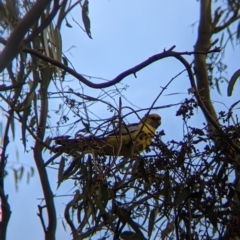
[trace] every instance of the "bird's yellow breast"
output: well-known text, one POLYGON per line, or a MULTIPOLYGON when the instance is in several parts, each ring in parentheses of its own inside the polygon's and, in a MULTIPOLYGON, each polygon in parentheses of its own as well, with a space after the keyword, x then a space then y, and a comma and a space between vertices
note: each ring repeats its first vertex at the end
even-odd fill
POLYGON ((103 150, 108 148, 112 148, 113 155, 115 155, 119 152, 119 155, 129 156, 133 154, 138 154, 143 151, 146 147, 150 145, 156 129, 147 123, 142 123, 138 125, 138 130, 128 134, 122 135, 121 138, 117 135, 109 136, 106 140, 106 144, 103 148, 103 150))

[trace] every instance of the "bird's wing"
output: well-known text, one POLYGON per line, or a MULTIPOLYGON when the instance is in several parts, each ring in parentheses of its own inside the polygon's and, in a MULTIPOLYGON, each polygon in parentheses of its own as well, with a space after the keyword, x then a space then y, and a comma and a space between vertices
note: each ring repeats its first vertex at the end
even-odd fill
MULTIPOLYGON (((139 124, 137 123, 132 123, 134 124, 122 125, 121 130, 121 135, 128 135, 139 130, 139 124)), ((120 134, 120 129, 119 127, 115 129, 107 134, 107 137, 114 136, 119 136, 120 134)))

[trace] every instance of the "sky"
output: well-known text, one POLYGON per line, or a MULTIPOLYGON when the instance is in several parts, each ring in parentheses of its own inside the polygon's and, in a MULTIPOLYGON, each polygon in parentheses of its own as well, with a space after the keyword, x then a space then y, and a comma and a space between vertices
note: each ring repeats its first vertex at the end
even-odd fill
MULTIPOLYGON (((93 39, 89 39, 86 34, 75 24, 72 18, 82 26, 81 11, 78 6, 68 17, 68 21, 74 28, 68 28, 64 26, 62 31, 63 51, 72 63, 76 71, 83 74, 110 80, 122 72, 140 63, 155 54, 160 53, 164 50, 176 46, 174 50, 179 52, 192 51, 196 41, 199 12, 199 2, 191 0, 178 1, 174 0, 163 1, 155 0, 149 1, 133 0, 129 1, 103 0, 94 1, 90 0, 89 9, 89 15, 91 22, 91 31, 93 39)), ((34 164, 32 154, 24 152, 20 140, 20 129, 17 129, 15 141, 12 141, 8 151, 13 154, 7 166, 8 175, 6 179, 6 192, 9 196, 12 214, 8 228, 8 240, 23 239, 31 239, 40 240, 44 238, 37 212, 37 205, 41 203, 42 193, 36 170, 35 175, 27 184, 27 172, 34 164), (18 190, 16 192, 12 167, 20 166, 24 164, 26 171, 22 180, 18 185, 18 190)), ((145 108, 150 106, 164 86, 184 68, 177 60, 168 58, 157 62, 136 73, 137 77, 131 76, 124 79, 120 87, 125 85, 129 86, 124 93, 123 106, 130 106, 136 109, 145 108)), ((190 84, 187 74, 184 72, 174 80, 158 100, 155 106, 161 106, 180 102, 189 96, 188 91, 190 84)), ((175 116, 178 107, 156 110, 162 117, 162 124, 159 130, 164 130, 166 135, 161 139, 165 142, 173 138, 178 140, 182 138, 183 130, 183 125, 181 120, 175 116)), ((240 84, 236 84, 232 98, 227 97, 225 82, 221 87, 222 95, 214 91, 211 96, 217 109, 225 109, 238 100, 237 92, 240 84)), ((65 200, 62 196, 55 199, 58 219, 57 240, 71 239, 69 228, 66 232, 62 226, 63 212, 65 205, 65 200)), ((239 67, 239 47, 233 49, 230 44, 225 56, 228 67, 227 75, 228 79, 239 67)), ((57 191, 57 171, 49 170, 53 192, 59 195, 72 194, 71 184, 65 182, 57 191)), ((107 111, 106 106, 98 107, 93 106, 90 110, 96 115, 103 118, 111 117, 111 113, 107 111)), ((199 109, 191 121, 192 125, 199 127, 203 126, 204 119, 199 109)), ((84 93, 97 97, 100 91, 91 89, 84 85, 84 93)), ((58 108, 58 100, 52 102, 49 110, 53 113, 58 108)), ((69 86, 75 87, 79 86, 79 82, 72 77, 67 77, 71 80, 69 86)), ((138 119, 132 114, 127 120, 132 123, 138 119)), ((90 78, 98 84, 104 80, 90 78)), ((190 56, 186 59, 191 62, 193 58, 190 56)), ((124 109, 125 113, 130 110, 124 109)))

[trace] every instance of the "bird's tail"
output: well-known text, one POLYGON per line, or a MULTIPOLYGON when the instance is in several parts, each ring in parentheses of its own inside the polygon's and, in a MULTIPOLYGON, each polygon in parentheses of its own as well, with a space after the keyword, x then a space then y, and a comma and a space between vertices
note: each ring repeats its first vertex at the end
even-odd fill
POLYGON ((62 152, 71 153, 69 152, 74 151, 76 152, 80 150, 80 141, 77 139, 73 139, 69 137, 71 136, 60 136, 62 137, 57 137, 52 140, 55 140, 54 151, 55 152, 62 152))
POLYGON ((76 139, 69 139, 62 137, 64 138, 54 139, 55 140, 55 144, 58 145, 67 146, 68 145, 77 144, 79 141, 76 139))
POLYGON ((61 136, 63 137, 58 137, 54 138, 55 142, 55 148, 54 146, 55 152, 58 152, 73 153, 76 152, 91 152, 92 150, 99 151, 103 145, 104 144, 104 140, 101 138, 100 138, 93 136, 87 136, 89 137, 82 136, 78 136, 78 138, 74 139, 69 136, 61 136))

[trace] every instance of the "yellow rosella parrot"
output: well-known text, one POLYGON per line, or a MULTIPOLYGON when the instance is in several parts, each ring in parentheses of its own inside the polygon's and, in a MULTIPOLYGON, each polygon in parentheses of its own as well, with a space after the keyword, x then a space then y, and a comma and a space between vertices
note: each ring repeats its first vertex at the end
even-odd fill
POLYGON ((106 137, 102 137, 88 136, 87 137, 81 136, 75 139, 69 139, 69 136, 55 138, 56 144, 62 146, 57 146, 56 150, 68 153, 76 151, 79 152, 95 152, 102 155, 110 155, 127 156, 136 155, 140 153, 145 150, 147 146, 149 146, 154 136, 156 129, 160 126, 161 122, 161 117, 157 114, 150 114, 147 116, 143 117, 139 123, 124 125, 119 129, 118 128, 108 133, 106 137), (121 136, 120 134, 120 130, 121 128, 121 136))

